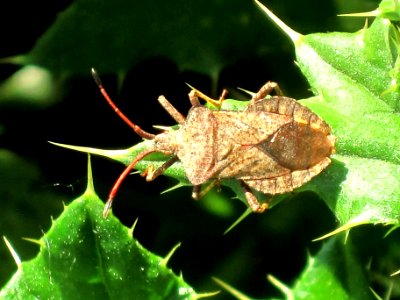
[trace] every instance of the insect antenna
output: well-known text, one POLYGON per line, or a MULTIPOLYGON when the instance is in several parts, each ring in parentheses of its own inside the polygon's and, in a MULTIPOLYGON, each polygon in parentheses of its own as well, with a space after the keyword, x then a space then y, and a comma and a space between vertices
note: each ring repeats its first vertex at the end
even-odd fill
POLYGON ((155 135, 147 132, 131 121, 115 104, 110 97, 105 89, 97 72, 93 67, 91 71, 92 76, 101 93, 105 99, 118 116, 129 126, 134 130, 136 134, 145 139, 154 139, 155 135))
MULTIPOLYGON (((142 129, 137 125, 132 122, 126 115, 122 113, 112 100, 103 86, 103 85, 99 76, 94 68, 92 68, 91 72, 95 82, 104 98, 119 117, 129 126, 133 129, 136 134, 145 139, 149 139, 150 140, 155 138, 155 135, 147 132, 142 129)), ((140 161, 146 156, 152 153, 158 151, 154 148, 150 148, 145 150, 138 154, 136 158, 129 164, 121 174, 113 186, 111 190, 103 212, 103 217, 107 217, 111 208, 114 198, 122 183, 129 174, 136 164, 140 161)))

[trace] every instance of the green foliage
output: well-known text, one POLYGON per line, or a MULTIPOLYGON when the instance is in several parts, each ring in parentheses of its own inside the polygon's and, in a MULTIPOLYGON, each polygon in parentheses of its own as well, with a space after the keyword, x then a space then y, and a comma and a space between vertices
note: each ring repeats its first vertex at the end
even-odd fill
POLYGON ((182 68, 217 76, 222 68, 233 61, 239 53, 247 54, 250 47, 254 51, 262 51, 258 36, 267 34, 260 21, 260 17, 250 3, 244 6, 238 1, 233 2, 228 0, 210 2, 205 5, 201 1, 188 4, 183 0, 177 0, 173 2, 153 1, 141 2, 120 0, 115 2, 102 1, 98 2, 77 0, 61 14, 48 32, 42 36, 33 49, 27 54, 17 59, 27 64, 36 64, 48 68, 57 73, 62 73, 66 71, 85 73, 94 65, 101 72, 119 71, 124 73, 133 65, 143 60, 156 56, 162 56, 173 60, 182 68), (247 34, 240 41, 236 37, 236 33, 248 28, 247 34), (86 57, 85 65, 75 57, 86 57), (233 52, 226 52, 226 47, 236 50, 233 52), (57 42, 60 36, 64 37, 61 43, 57 42), (65 51, 65 49, 74 49, 74 51, 65 51), (104 41, 99 46, 99 40, 104 41))
MULTIPOLYGON (((400 141, 400 119, 398 115, 399 97, 397 63, 399 56, 397 49, 398 28, 386 19, 377 17, 369 28, 365 28, 353 34, 342 33, 299 35, 286 28, 286 32, 295 43, 297 60, 301 70, 308 80, 314 92, 321 97, 303 101, 330 123, 338 139, 337 150, 340 155, 335 158, 342 163, 342 171, 335 172, 337 192, 329 196, 325 194, 329 206, 334 212, 345 228, 362 223, 385 223, 398 224, 399 209, 397 202, 400 173, 398 145, 400 141)), ((321 189, 321 193, 326 193, 321 189)))
POLYGON ((305 270, 293 288, 292 292, 295 299, 321 299, 321 294, 328 298, 335 299, 371 299, 371 294, 367 288, 368 284, 364 271, 357 256, 354 252, 353 245, 351 241, 344 242, 342 238, 334 237, 327 242, 315 257, 309 257, 305 270))
MULTIPOLYGON (((400 144, 400 119, 397 113, 400 96, 397 85, 396 62, 398 58, 397 50, 392 44, 398 33, 397 28, 385 19, 378 18, 371 26, 353 34, 345 33, 313 34, 303 36, 284 25, 280 25, 295 44, 296 48, 297 61, 303 73, 307 77, 314 92, 321 96, 301 100, 326 120, 332 127, 337 138, 337 152, 332 165, 323 174, 301 188, 297 191, 311 190, 322 196, 343 226, 341 231, 360 224, 370 223, 397 224, 400 208, 397 204, 397 197, 400 193, 400 150, 396 145, 400 144), (387 134, 381 134, 383 126, 387 134)), ((128 165, 137 154, 148 147, 150 143, 146 141, 129 149, 120 151, 111 151, 70 146, 69 148, 95 154, 100 154, 128 165)), ((164 174, 179 179, 181 185, 187 184, 181 164, 176 163, 164 174)), ((163 162, 151 157, 145 159, 136 167, 143 172, 149 165, 160 166, 163 162)), ((234 100, 226 100, 222 109, 242 109, 247 103, 239 104, 234 100)), ((246 202, 244 196, 234 182, 228 181, 224 183, 232 187, 242 201, 246 202)), ((279 24, 279 20, 272 16, 275 21, 279 24)))
POLYGON ((24 262, 18 266, 18 270, 1 292, 0 297, 4 299, 31 299, 35 298, 52 299, 127 299, 134 295, 140 299, 193 299, 198 298, 192 288, 184 282, 182 277, 175 276, 166 266, 168 258, 163 259, 149 252, 132 238, 132 231, 125 227, 113 216, 107 219, 100 217, 104 205, 94 192, 91 175, 89 172, 89 184, 85 193, 65 208, 61 216, 53 223, 51 228, 38 242, 41 248, 37 257, 30 261, 24 262))
MULTIPOLYGON (((297 227, 290 214, 299 214, 298 210, 291 210, 288 198, 301 201, 298 208, 306 204, 311 194, 320 196, 339 223, 337 230, 321 232, 319 236, 337 234, 325 241, 320 249, 308 255, 303 271, 297 271, 289 287, 270 275, 269 280, 290 299, 370 299, 373 295, 372 289, 379 288, 379 294, 396 297, 396 278, 388 276, 400 267, 399 248, 396 238, 382 240, 385 231, 376 231, 368 227, 349 229, 362 224, 399 225, 400 168, 399 57, 400 34, 397 23, 399 16, 398 1, 384 0, 377 9, 363 15, 374 16, 365 27, 354 33, 335 32, 301 35, 285 25, 266 8, 262 8, 293 42, 298 66, 307 79, 315 96, 300 101, 326 120, 331 126, 337 138, 337 153, 328 169, 290 196, 284 195, 276 198, 274 209, 259 218, 258 226, 273 236, 274 230, 289 239, 288 231, 280 232, 279 224, 297 227), (379 273, 379 285, 367 275, 379 273), (337 233, 346 230, 346 235, 337 233)), ((276 33, 271 34, 263 31, 266 24, 254 7, 239 5, 239 1, 220 1, 207 5, 177 1, 173 5, 160 3, 156 6, 144 3, 120 1, 116 3, 98 2, 92 15, 93 2, 81 0, 73 3, 41 38, 30 52, 13 59, 26 64, 34 64, 46 69, 54 78, 65 73, 82 74, 95 65, 100 72, 113 72, 124 75, 130 67, 148 58, 161 55, 176 62, 181 70, 199 71, 216 79, 221 69, 235 60, 237 56, 264 52, 269 41, 282 38, 276 33), (235 38, 238 32, 246 32, 242 39, 235 38), (84 30, 79 30, 80 23, 86 23, 84 30), (260 42, 260 36, 268 36, 260 42), (145 10, 151 15, 142 15, 145 10)), ((113 217, 106 220, 101 218, 102 205, 89 184, 89 188, 84 195, 73 201, 40 240, 41 249, 37 257, 19 266, 18 270, 2 291, 2 297, 21 298, 40 295, 49 298, 70 298, 78 292, 83 297, 103 299, 135 295, 147 299, 188 298, 179 293, 183 291, 193 298, 200 296, 180 277, 176 277, 165 265, 167 260, 153 255, 129 236, 130 231, 124 227, 113 217)), ((103 150, 92 148, 60 145, 72 149, 104 156, 128 165, 138 153, 150 146, 151 141, 144 141, 124 150, 103 150)), ((224 268, 228 270, 222 280, 233 280, 229 275, 243 269, 243 262, 250 264, 252 253, 242 250, 228 259, 224 268)), ((180 164, 176 163, 164 173, 177 180, 179 186, 189 185, 180 164)), ((167 158, 162 155, 151 155, 137 165, 137 170, 144 170, 150 165, 160 166, 167 158)), ((248 246, 264 237, 256 230, 247 228, 246 239, 242 244, 248 246)), ((229 99, 224 102, 223 109, 241 110, 247 103, 229 99)), ((245 202, 242 192, 234 181, 221 182, 232 189, 236 197, 245 202)), ((54 97, 54 83, 45 75, 49 96, 54 97)), ((5 84, 0 90, 0 95, 10 95, 5 84)), ((296 234, 305 236, 309 240, 318 236, 309 236, 300 230, 296 234)), ((218 209, 207 209, 209 216, 218 209)), ((219 212, 220 219, 230 215, 219 212)), ((45 97, 41 92, 32 98, 45 97)), ((312 211, 313 217, 317 217, 319 211, 312 211)), ((222 209, 229 210, 227 205, 221 205, 222 209)), ((246 299, 241 293, 237 298, 246 299)), ((396 231, 390 236, 398 237, 396 231)), ((207 203, 212 207, 213 199, 207 203)))

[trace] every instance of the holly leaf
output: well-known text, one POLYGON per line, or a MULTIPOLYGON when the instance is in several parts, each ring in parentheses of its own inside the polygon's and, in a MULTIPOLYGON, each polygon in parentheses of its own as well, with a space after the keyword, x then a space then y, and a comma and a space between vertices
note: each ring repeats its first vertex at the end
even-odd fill
MULTIPOLYGON (((374 299, 373 293, 370 289, 365 269, 362 265, 360 259, 357 254, 357 249, 351 240, 343 241, 343 235, 337 235, 325 243, 316 255, 308 255, 306 265, 303 271, 291 286, 286 285, 277 278, 271 274, 267 275, 267 280, 285 295, 285 299, 323 299, 327 298, 332 299, 374 299)), ((218 285, 237 299, 253 299, 229 284, 215 277, 214 279, 218 285)), ((281 299, 279 298, 267 298, 270 299, 281 299)))
POLYGON ((124 73, 139 62, 154 57, 163 57, 174 61, 180 68, 211 75, 215 79, 221 68, 235 61, 239 57, 249 57, 249 51, 260 52, 265 47, 258 37, 268 32, 261 25, 262 20, 252 4, 245 5, 240 1, 225 0, 214 2, 193 2, 189 5, 183 0, 170 2, 150 1, 130 1, 118 0, 113 2, 101 1, 75 0, 65 11, 61 12, 53 25, 37 42, 31 51, 14 59, 25 64, 39 65, 57 74, 68 72, 86 74, 90 68, 95 67, 102 73, 124 73), (226 49, 235 49, 234 53, 226 49))
POLYGON ((131 1, 117 0, 112 2, 104 0, 95 1, 85 0, 74 0, 65 10, 60 12, 52 25, 36 42, 32 49, 27 53, 2 59, 1 61, 25 66, 0 84, 0 98, 2 102, 14 103, 17 101, 34 105, 46 106, 56 103, 63 91, 60 87, 65 87, 65 79, 75 75, 86 75, 93 66, 102 74, 118 74, 120 79, 124 78, 128 71, 149 59, 161 57, 175 63, 180 70, 207 74, 215 84, 222 69, 235 63, 239 60, 263 56, 270 51, 259 37, 267 35, 273 40, 279 39, 279 34, 264 27, 262 18, 251 2, 226 0, 209 2, 199 1, 188 3, 183 0, 177 0, 168 2, 152 1, 131 1))
POLYGON ((348 240, 344 245, 343 240, 343 236, 336 236, 324 244, 322 248, 317 255, 308 257, 307 264, 302 273, 298 278, 292 287, 286 286, 273 276, 269 275, 267 279, 286 295, 287 299, 319 299, 323 298, 340 299, 374 299, 373 294, 370 290, 365 270, 360 263, 352 242, 348 240))
POLYGON ((312 189, 325 200, 342 225, 336 232, 361 224, 370 223, 398 224, 399 209, 398 200, 400 193, 400 150, 398 146, 400 142, 399 91, 398 85, 399 79, 398 61, 399 35, 398 28, 387 19, 378 16, 369 28, 365 27, 354 33, 317 33, 303 36, 287 26, 260 2, 256 1, 269 18, 283 30, 295 45, 297 62, 302 72, 308 80, 313 91, 318 97, 303 100, 302 103, 308 106, 330 124, 337 139, 337 155, 333 156, 333 163, 325 172, 299 190, 312 189))
MULTIPOLYGON (((41 170, 33 161, 25 158, 7 149, 0 148, 0 199, 1 203, 0 220, 0 232, 13 241, 14 246, 20 249, 19 254, 23 257, 33 257, 37 252, 35 245, 26 243, 26 241, 21 240, 21 236, 33 236, 37 237, 42 235, 39 223, 44 227, 50 227, 50 222, 49 215, 59 214, 63 210, 62 202, 67 200, 66 196, 56 192, 56 188, 43 183, 41 170)), ((0 280, 3 284, 15 269, 15 265, 10 258, 9 253, 5 247, 0 247, 0 260, 2 264, 0 275, 0 280)))
POLYGON ((100 218, 104 205, 94 191, 89 166, 89 183, 85 193, 65 208, 61 216, 54 221, 49 231, 37 242, 40 246, 40 252, 34 259, 22 263, 18 262, 18 270, 0 292, 0 298, 27 299, 33 298, 54 299, 129 299, 133 295, 141 299, 197 299, 204 295, 199 295, 185 282, 181 276, 176 276, 166 265, 173 251, 166 257, 162 258, 150 252, 141 246, 132 236, 133 229, 125 228, 112 214, 108 219, 100 218))
MULTIPOLYGON (((366 27, 355 33, 317 33, 303 36, 289 28, 258 1, 257 3, 267 14, 291 39, 295 44, 297 62, 302 72, 307 78, 316 97, 301 100, 303 104, 309 107, 330 124, 337 139, 337 155, 333 155, 333 162, 323 173, 296 191, 310 190, 316 192, 327 204, 342 225, 337 231, 345 230, 359 224, 378 223, 397 225, 400 208, 397 202, 400 194, 400 147, 400 119, 398 114, 400 94, 398 87, 399 70, 398 64, 399 60, 398 49, 400 37, 397 27, 385 18, 377 17, 369 28, 366 27)), ((127 164, 139 153, 150 146, 147 141, 125 150, 117 151, 109 151, 90 148, 66 146, 73 149, 103 155, 127 164)), ((188 185, 181 163, 176 163, 166 171, 166 175, 178 179, 181 185, 188 185)), ((138 169, 143 171, 150 165, 160 166, 166 157, 158 155, 146 158, 137 165, 138 169)), ((222 109, 242 110, 248 103, 232 100, 225 100, 222 109)), ((221 182, 233 188, 239 199, 245 201, 242 191, 234 181, 229 180, 221 182)), ((285 196, 276 197, 277 202, 285 196)))

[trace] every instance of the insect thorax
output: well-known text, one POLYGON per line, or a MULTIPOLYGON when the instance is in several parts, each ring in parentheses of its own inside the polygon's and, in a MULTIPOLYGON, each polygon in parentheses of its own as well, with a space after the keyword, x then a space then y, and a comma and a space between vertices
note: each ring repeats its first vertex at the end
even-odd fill
POLYGON ((175 154, 177 151, 178 146, 177 139, 177 132, 179 131, 174 130, 170 130, 165 132, 164 132, 157 135, 154 139, 154 148, 159 152, 161 152, 167 154, 175 154))

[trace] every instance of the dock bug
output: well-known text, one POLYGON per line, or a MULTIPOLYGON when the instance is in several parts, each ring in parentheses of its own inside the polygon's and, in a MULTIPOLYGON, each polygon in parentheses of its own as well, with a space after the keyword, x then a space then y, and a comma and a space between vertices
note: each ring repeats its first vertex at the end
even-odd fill
POLYGON ((147 181, 152 181, 177 161, 181 162, 188 179, 193 185, 193 198, 197 199, 222 179, 235 179, 239 181, 250 208, 255 212, 262 212, 268 208, 268 202, 260 203, 253 194, 252 189, 271 195, 289 192, 303 185, 326 168, 331 162, 329 157, 334 151, 335 138, 326 122, 292 98, 284 97, 276 83, 268 82, 253 96, 248 106, 242 111, 212 110, 199 104, 200 98, 220 108, 226 92, 217 100, 212 99, 195 89, 190 90, 189 97, 192 106, 185 119, 163 95, 157 100, 179 125, 178 130, 169 130, 156 135, 146 132, 127 118, 115 105, 105 90, 96 71, 92 68, 92 74, 103 96, 118 115, 141 137, 153 141, 152 147, 142 151, 125 169, 112 188, 103 213, 105 218, 108 214, 114 198, 122 182, 140 160, 154 152, 161 152, 171 157, 159 168, 149 167, 143 174, 147 181), (200 193, 200 186, 208 181, 212 183, 200 193), (274 90, 278 95, 266 98, 274 90))

